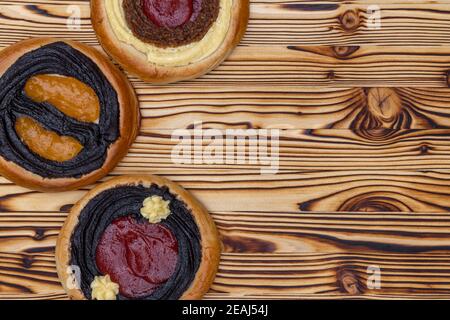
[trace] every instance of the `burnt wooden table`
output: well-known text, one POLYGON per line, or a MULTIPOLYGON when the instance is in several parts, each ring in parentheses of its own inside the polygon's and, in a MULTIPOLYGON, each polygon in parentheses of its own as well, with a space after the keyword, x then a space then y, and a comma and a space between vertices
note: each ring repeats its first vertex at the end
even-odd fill
MULTIPOLYGON (((229 60, 216 70, 198 80, 165 86, 151 86, 131 77, 140 100, 143 119, 141 132, 129 154, 110 176, 138 173, 160 174, 178 182, 195 194, 212 213, 225 244, 220 269, 208 298, 450 298, 450 32, 450 1, 395 0, 357 1, 308 1, 254 0, 251 7, 251 22, 245 39, 229 60), (171 159, 173 129, 191 129, 199 120, 207 128, 281 128, 279 174, 260 176, 260 168, 252 165, 176 165, 171 159), (373 4, 381 6, 382 29, 370 29, 367 7, 373 4), (369 288, 367 284, 374 266, 381 272, 381 289, 369 288)), ((66 299, 57 277, 54 259, 54 246, 60 228, 72 204, 82 197, 87 189, 57 194, 34 192, 17 186, 2 178, 0 182, 0 298, 47 299, 66 299)), ((100 48, 90 24, 88 1, 0 1, 0 48, 32 36, 52 36, 77 40, 100 48), (82 25, 80 30, 69 30, 66 25, 70 4, 81 7, 82 25)))

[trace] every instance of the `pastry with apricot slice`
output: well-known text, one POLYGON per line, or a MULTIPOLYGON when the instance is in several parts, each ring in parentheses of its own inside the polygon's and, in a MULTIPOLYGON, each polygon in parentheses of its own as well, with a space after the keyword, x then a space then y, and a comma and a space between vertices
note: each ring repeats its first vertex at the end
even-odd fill
POLYGON ((22 41, 5 49, 0 52, 0 138, 0 173, 11 181, 28 188, 46 191, 59 191, 75 189, 94 182, 106 175, 124 157, 137 134, 139 123, 139 113, 136 96, 131 85, 124 75, 111 63, 107 57, 88 46, 72 41, 47 38, 38 38, 22 41))

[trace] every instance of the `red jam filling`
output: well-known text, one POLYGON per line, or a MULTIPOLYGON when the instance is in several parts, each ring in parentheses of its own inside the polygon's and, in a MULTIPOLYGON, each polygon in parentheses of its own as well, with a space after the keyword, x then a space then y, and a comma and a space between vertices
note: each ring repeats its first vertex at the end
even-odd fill
POLYGON ((160 27, 173 28, 180 27, 198 15, 201 9, 201 0, 142 0, 143 8, 145 15, 155 24, 160 27))
POLYGON ((162 225, 136 221, 132 216, 117 218, 105 230, 98 244, 96 251, 96 264, 102 274, 108 274, 114 282, 118 283, 120 287, 120 294, 129 298, 137 298, 149 296, 170 278, 174 272, 178 261, 178 244, 176 238, 169 229, 162 225))

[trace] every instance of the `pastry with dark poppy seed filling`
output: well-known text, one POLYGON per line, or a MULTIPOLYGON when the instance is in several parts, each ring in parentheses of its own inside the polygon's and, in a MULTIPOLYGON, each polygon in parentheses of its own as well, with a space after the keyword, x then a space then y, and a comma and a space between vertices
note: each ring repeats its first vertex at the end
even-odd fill
POLYGON ((21 186, 44 191, 61 191, 75 189, 94 182, 106 175, 126 154, 137 134, 139 125, 139 114, 137 98, 131 85, 124 75, 106 57, 87 45, 71 41, 48 38, 37 38, 20 42, 0 51, 0 157, 0 174, 21 186))
POLYGON ((128 71, 146 81, 153 83, 167 83, 196 78, 212 70, 225 60, 238 44, 244 35, 247 27, 249 16, 249 0, 91 0, 91 19, 99 41, 105 50, 128 71))
POLYGON ((164 178, 155 176, 125 176, 112 179, 93 189, 73 207, 59 235, 56 250, 56 259, 59 278, 71 299, 110 300, 128 300, 132 299, 157 300, 200 299, 209 290, 218 269, 221 247, 217 230, 211 217, 204 207, 189 193, 180 186, 164 178))

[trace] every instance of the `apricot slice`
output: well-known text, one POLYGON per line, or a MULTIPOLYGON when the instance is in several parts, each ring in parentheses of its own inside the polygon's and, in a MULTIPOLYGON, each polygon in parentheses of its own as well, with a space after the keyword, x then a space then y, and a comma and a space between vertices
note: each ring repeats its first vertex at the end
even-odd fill
POLYGON ((26 95, 33 100, 40 103, 45 102, 49 103, 68 116, 83 122, 94 122, 99 119, 100 111, 100 105, 99 100, 94 90, 89 86, 75 78, 56 75, 43 74, 34 76, 27 80, 24 90, 26 95))
POLYGON ((77 156, 83 147, 78 140, 68 136, 60 136, 55 132, 47 130, 40 124, 32 118, 26 116, 17 118, 15 125, 15 129, 18 135, 31 151, 48 160, 59 162, 64 162, 72 159, 77 156))

